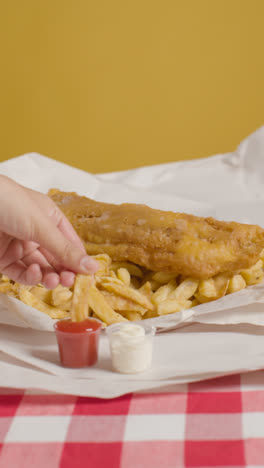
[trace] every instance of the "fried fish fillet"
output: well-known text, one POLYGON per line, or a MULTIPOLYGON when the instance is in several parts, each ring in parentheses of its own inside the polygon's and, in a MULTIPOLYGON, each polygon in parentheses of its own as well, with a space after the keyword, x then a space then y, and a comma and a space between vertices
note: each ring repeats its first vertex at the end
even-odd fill
POLYGON ((117 205, 99 202, 73 193, 61 192, 56 189, 50 189, 49 195, 67 217, 84 243, 88 254, 106 253, 115 261, 130 261, 153 271, 171 272, 200 279, 209 278, 219 273, 227 272, 232 273, 238 270, 248 268, 256 263, 264 246, 264 230, 258 226, 228 222, 218 221, 212 218, 204 218, 186 214, 156 210, 144 205, 130 204, 117 205))

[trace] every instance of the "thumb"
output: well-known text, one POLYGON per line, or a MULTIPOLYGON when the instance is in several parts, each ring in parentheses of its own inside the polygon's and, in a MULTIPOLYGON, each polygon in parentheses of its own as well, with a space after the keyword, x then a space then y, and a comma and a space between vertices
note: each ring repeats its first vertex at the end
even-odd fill
POLYGON ((98 269, 99 265, 93 258, 86 255, 82 249, 77 246, 63 235, 63 234, 52 220, 48 217, 38 216, 32 220, 32 231, 31 240, 38 243, 40 247, 49 251, 54 257, 57 262, 67 269, 76 273, 89 274, 95 273, 98 269))

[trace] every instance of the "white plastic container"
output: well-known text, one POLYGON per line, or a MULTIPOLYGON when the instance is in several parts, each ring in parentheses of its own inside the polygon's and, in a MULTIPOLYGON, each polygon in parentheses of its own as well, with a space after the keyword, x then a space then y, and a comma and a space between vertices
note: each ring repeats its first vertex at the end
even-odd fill
POLYGON ((153 346, 153 338, 155 334, 155 327, 143 324, 138 324, 131 322, 126 323, 120 323, 109 326, 106 330, 109 340, 112 363, 114 370, 120 373, 126 373, 126 374, 143 372, 151 367, 153 346))

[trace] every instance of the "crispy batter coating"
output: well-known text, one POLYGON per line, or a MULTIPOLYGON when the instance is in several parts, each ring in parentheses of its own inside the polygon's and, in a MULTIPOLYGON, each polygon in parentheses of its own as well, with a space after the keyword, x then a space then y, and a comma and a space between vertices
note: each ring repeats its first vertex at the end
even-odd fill
POLYGON ((256 263, 264 246, 264 230, 258 226, 228 222, 218 221, 212 218, 204 218, 186 214, 155 210, 145 205, 129 204, 117 205, 99 202, 80 196, 75 193, 60 192, 56 189, 51 189, 48 194, 68 218, 83 241, 88 254, 106 253, 115 261, 130 261, 153 271, 173 272, 179 274, 196 278, 209 278, 219 273, 232 272, 252 266, 256 263))

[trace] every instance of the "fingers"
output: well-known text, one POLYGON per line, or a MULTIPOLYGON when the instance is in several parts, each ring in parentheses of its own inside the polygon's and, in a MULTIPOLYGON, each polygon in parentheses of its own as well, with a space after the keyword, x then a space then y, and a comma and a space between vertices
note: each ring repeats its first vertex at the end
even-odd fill
POLYGON ((26 189, 28 192, 32 200, 37 203, 45 215, 49 217, 59 229, 65 237, 77 247, 79 247, 85 254, 85 249, 81 240, 77 234, 73 227, 67 218, 49 196, 43 194, 39 192, 30 189, 26 189))
POLYGON ((48 289, 53 289, 57 287, 60 282, 60 278, 58 274, 54 272, 49 272, 43 275, 42 284, 48 289))
POLYGON ((4 252, 2 248, 2 257, 0 260, 0 271, 2 272, 14 281, 27 285, 34 285, 41 283, 48 289, 53 289, 60 283, 64 286, 71 287, 74 281, 75 275, 73 272, 67 271, 61 269, 56 272, 45 257, 36 247, 39 244, 29 243, 23 246, 23 242, 18 240, 9 238, 5 243, 3 239, 1 247, 5 244, 6 249, 4 252), (27 255, 23 256, 26 251, 27 255))
POLYGON ((74 280, 74 273, 92 274, 96 272, 99 266, 97 262, 86 254, 83 244, 67 219, 50 198, 40 193, 28 190, 16 184, 9 189, 11 194, 17 189, 17 196, 21 202, 19 208, 17 204, 12 201, 14 197, 6 197, 6 204, 1 221, 2 234, 0 231, 0 271, 16 281, 29 285, 29 279, 33 278, 31 284, 41 282, 51 288, 56 287, 59 281, 66 285, 71 285, 74 280))
MULTIPOLYGON (((35 263, 27 266, 20 261, 9 266, 2 270, 3 274, 4 274, 14 281, 19 283, 25 285, 33 286, 41 283, 48 289, 53 289, 57 287, 60 282, 60 276, 55 272, 51 271, 43 273, 39 265, 35 263)), ((70 282, 66 276, 66 283, 70 282)), ((62 284, 65 285, 69 284, 62 284)))
POLYGON ((3 244, 1 246, 0 267, 0 271, 2 271, 8 267, 8 266, 13 264, 20 260, 23 255, 23 247, 20 240, 14 239, 13 239, 8 236, 10 238, 4 240, 2 235, 1 237, 1 244, 3 240, 3 244))
POLYGON ((83 244, 73 227, 69 221, 61 211, 56 207, 59 211, 60 220, 59 221, 57 225, 59 229, 66 238, 75 245, 81 249, 84 253, 86 252, 83 244))
POLYGON ((40 244, 42 248, 46 249, 56 260, 58 264, 63 265, 65 269, 76 272, 86 274, 92 274, 96 272, 99 265, 94 259, 84 254, 83 250, 71 243, 50 220, 45 220, 45 224, 41 219, 35 226, 34 240, 40 244))
MULTIPOLYGON (((32 264, 37 264, 40 266, 42 274, 42 279, 41 283, 48 289, 54 289, 59 283, 67 287, 71 287, 74 281, 75 275, 74 273, 68 271, 64 271, 62 267, 54 269, 54 265, 50 264, 44 254, 38 249, 26 256, 22 258, 23 262, 26 266, 30 266, 32 264)), ((50 259, 54 259, 50 254, 49 257, 50 259)))
POLYGON ((15 263, 2 270, 3 274, 4 274, 14 281, 15 281, 21 284, 28 285, 36 285, 41 283, 42 277, 42 273, 38 264, 33 264, 27 267, 20 261, 15 263))
MULTIPOLYGON (((24 243, 19 240, 10 238, 5 244, 7 246, 6 250, 2 254, 0 261, 0 270, 9 277, 9 278, 22 284, 33 285, 41 283, 48 288, 54 288, 59 284, 60 280, 59 276, 45 258, 42 253, 36 249, 37 244, 32 242, 24 243)), ((66 276, 66 280, 69 281, 66 276)))
POLYGON ((25 265, 29 266, 32 264, 37 263, 41 267, 42 271, 46 271, 49 272, 54 271, 54 270, 53 266, 52 266, 41 252, 37 249, 35 251, 27 255, 23 256, 22 260, 25 265))
POLYGON ((60 281, 61 285, 67 287, 71 287, 73 285, 75 278, 75 274, 71 272, 66 271, 62 271, 60 275, 60 281))
POLYGON ((8 271, 9 278, 15 281, 23 281, 23 284, 36 284, 41 282, 46 288, 51 289, 55 288, 60 283, 64 286, 71 287, 74 281, 75 276, 74 273, 68 271, 64 271, 62 267, 55 272, 53 265, 51 265, 42 253, 36 248, 38 244, 31 242, 24 243, 18 240, 11 240, 6 251, 1 260, 1 271, 8 271), (38 265, 39 269, 36 269, 36 265, 38 265), (35 268, 31 266, 35 264, 35 268), (41 272, 41 276, 40 276, 39 272, 41 272))
POLYGON ((88 274, 92 274, 96 272, 99 266, 97 262, 85 254, 85 250, 79 238, 64 215, 52 201, 52 200, 42 194, 38 194, 37 198, 40 202, 42 210, 36 204, 36 208, 31 216, 30 223, 30 239, 38 244, 49 252, 53 256, 57 263, 63 265, 65 269, 79 273, 88 274), (44 212, 47 216, 42 216, 44 212))
POLYGON ((25 252, 30 252, 37 247, 32 243, 27 244, 25 249, 22 241, 13 238, 6 234, 2 233, 0 236, 0 271, 2 272, 14 281, 20 282, 22 284, 31 284, 33 285, 39 283, 42 279, 42 273, 40 268, 37 262, 30 262, 29 268, 23 263, 22 259, 25 252))
POLYGON ((29 267, 33 264, 38 264, 41 270, 42 276, 41 284, 42 283, 47 289, 52 289, 54 288, 59 284, 60 280, 59 276, 54 270, 53 266, 49 263, 45 257, 39 250, 35 250, 35 251, 28 255, 24 257, 23 258, 23 263, 28 267, 29 267))
POLYGON ((49 271, 53 271, 53 268, 46 259, 44 255, 37 249, 38 244, 31 242, 24 242, 17 239, 13 239, 8 235, 4 241, 2 234, 0 241, 1 248, 0 263, 0 271, 17 262, 20 260, 22 261, 24 265, 30 266, 32 264, 39 264, 41 268, 49 271))
POLYGON ((85 250, 79 238, 70 224, 63 214, 51 199, 47 196, 35 191, 27 189, 15 184, 17 192, 17 196, 21 202, 19 208, 11 196, 6 199, 6 204, 1 223, 2 230, 10 236, 26 241, 31 241, 35 242, 50 252, 56 260, 57 263, 63 265, 65 269, 73 272, 87 274, 96 272, 99 266, 96 261, 85 255, 85 250))
POLYGON ((53 256, 47 249, 43 248, 39 248, 40 253, 44 256, 49 263, 57 272, 60 272, 64 270, 65 269, 62 264, 55 260, 54 254, 53 256))
MULTIPOLYGON (((22 275, 22 283, 24 280, 24 284, 33 285, 35 285, 41 283, 42 279, 42 273, 39 265, 37 264, 32 264, 26 269, 22 275)), ((17 281, 21 283, 21 278, 20 277, 17 281)))

